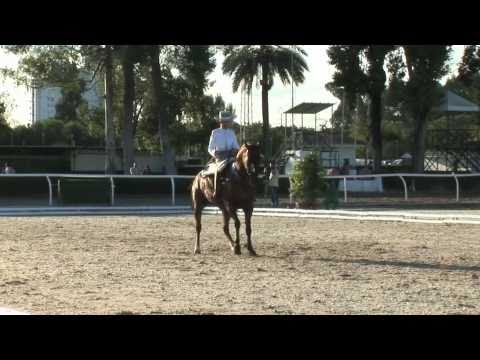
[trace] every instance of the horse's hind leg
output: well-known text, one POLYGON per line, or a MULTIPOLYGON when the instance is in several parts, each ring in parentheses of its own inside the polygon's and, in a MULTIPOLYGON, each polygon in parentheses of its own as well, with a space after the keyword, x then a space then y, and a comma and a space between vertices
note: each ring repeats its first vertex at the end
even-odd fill
POLYGON ((244 208, 245 218, 245 223, 247 238, 247 248, 250 254, 251 255, 255 256, 256 254, 251 241, 251 234, 252 230, 251 229, 251 219, 253 212, 253 208, 244 208))
POLYGON ((230 245, 231 249, 237 254, 235 247, 235 244, 230 234, 229 229, 229 225, 230 215, 226 208, 225 207, 221 207, 222 212, 223 216, 223 228, 225 235, 226 235, 230 245))
POLYGON ((194 254, 199 254, 201 253, 200 248, 200 235, 202 226, 201 225, 201 219, 202 211, 204 206, 199 204, 197 204, 194 209, 194 213, 196 224, 196 241, 194 250, 194 254))
POLYGON ((239 231, 240 227, 240 221, 237 214, 236 210, 231 210, 230 213, 231 217, 234 219, 236 232, 236 237, 234 250, 235 254, 241 254, 240 245, 240 235, 239 231))

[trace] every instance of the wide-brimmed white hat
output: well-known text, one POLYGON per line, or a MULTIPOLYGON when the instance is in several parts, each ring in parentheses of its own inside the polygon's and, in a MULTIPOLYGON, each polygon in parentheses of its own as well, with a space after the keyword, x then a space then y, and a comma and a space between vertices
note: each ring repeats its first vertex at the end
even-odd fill
POLYGON ((219 111, 218 121, 221 122, 232 123, 236 116, 230 112, 226 111, 221 111, 220 113, 219 111))

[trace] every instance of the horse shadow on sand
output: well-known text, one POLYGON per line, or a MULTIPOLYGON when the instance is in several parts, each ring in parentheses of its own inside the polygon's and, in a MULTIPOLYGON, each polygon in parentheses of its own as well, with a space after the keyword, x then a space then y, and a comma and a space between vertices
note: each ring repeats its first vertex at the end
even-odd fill
MULTIPOLYGON (((368 266, 384 266, 404 268, 423 269, 427 269, 449 271, 467 271, 480 272, 480 266, 456 265, 451 265, 438 263, 436 264, 417 262, 400 261, 392 260, 376 260, 360 258, 361 259, 341 259, 322 257, 313 257, 305 256, 303 260, 310 261, 315 261, 331 263, 358 264, 368 266)), ((262 257, 266 258, 287 260, 290 254, 282 256, 259 255, 260 259, 262 257)))

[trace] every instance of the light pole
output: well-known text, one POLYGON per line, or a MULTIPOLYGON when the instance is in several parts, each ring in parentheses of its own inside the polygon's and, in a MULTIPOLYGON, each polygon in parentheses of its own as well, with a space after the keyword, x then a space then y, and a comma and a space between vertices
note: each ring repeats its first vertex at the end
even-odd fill
MULTIPOLYGON (((293 55, 294 47, 292 44, 291 49, 291 86, 292 84, 291 91, 291 107, 293 110, 294 104, 294 90, 293 71, 294 68, 293 63, 293 55)), ((292 148, 294 151, 295 149, 294 148, 295 146, 294 133, 294 115, 292 110, 292 148)))
POLYGON ((346 88, 342 87, 342 115, 341 132, 341 142, 342 146, 344 142, 344 130, 345 112, 345 89, 346 88))

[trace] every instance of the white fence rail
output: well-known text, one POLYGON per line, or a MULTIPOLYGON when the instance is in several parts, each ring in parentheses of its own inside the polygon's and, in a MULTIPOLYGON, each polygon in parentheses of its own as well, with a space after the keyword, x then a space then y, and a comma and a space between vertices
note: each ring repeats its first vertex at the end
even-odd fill
MULTIPOLYGON (((111 205, 115 205, 115 184, 114 179, 170 179, 171 185, 171 193, 172 205, 175 205, 175 179, 193 179, 195 176, 187 175, 116 175, 70 174, 0 174, 0 178, 6 177, 13 178, 46 178, 48 184, 49 198, 49 205, 53 206, 53 197, 52 178, 59 180, 63 178, 72 178, 89 179, 93 178, 104 179, 109 179, 111 186, 111 205)), ((58 181, 58 194, 60 195, 61 190, 58 181)))
MULTIPOLYGON (((456 201, 458 202, 460 199, 460 186, 458 178, 467 177, 480 177, 480 173, 478 174, 432 174, 406 173, 393 173, 389 174, 376 174, 354 175, 346 175, 330 176, 326 176, 325 179, 342 179, 344 186, 344 201, 347 202, 347 189, 348 179, 353 180, 365 178, 376 178, 395 177, 399 178, 402 182, 404 189, 404 196, 405 200, 408 200, 408 188, 406 183, 405 178, 409 177, 420 178, 418 177, 435 178, 453 178, 455 182, 456 188, 456 201)), ((288 177, 286 176, 282 176, 283 178, 288 177)))
MULTIPOLYGON (((0 178, 46 178, 48 186, 49 198, 49 205, 53 206, 53 194, 52 179, 57 179, 57 184, 59 179, 66 178, 82 178, 87 179, 91 178, 106 179, 110 179, 111 191, 111 205, 115 205, 115 179, 170 179, 171 185, 171 201, 174 206, 176 202, 175 197, 175 179, 193 179, 195 175, 100 175, 94 174, 53 174, 0 174, 0 178)), ((392 174, 381 174, 349 175, 325 176, 325 179, 330 180, 338 179, 343 180, 344 196, 344 201, 347 202, 348 180, 353 180, 365 178, 374 178, 397 177, 401 180, 404 188, 404 198, 408 201, 408 190, 405 178, 409 177, 446 178, 451 178, 455 181, 456 189, 456 201, 460 201, 460 186, 458 178, 471 177, 480 177, 480 174, 429 174, 407 173, 396 173, 392 174)), ((279 178, 291 178, 286 175, 280 175, 279 178)), ((58 191, 60 196, 60 187, 58 186, 58 191)))

